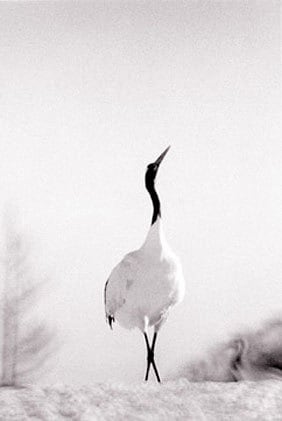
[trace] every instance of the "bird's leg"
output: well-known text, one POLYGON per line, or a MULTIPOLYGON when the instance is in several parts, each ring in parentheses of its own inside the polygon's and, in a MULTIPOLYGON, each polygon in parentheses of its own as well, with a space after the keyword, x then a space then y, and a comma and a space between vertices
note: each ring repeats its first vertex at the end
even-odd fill
POLYGON ((144 334, 147 350, 147 366, 145 378, 145 381, 149 380, 148 379, 150 369, 151 361, 151 349, 149 343, 148 337, 146 332, 144 332, 144 334))
POLYGON ((155 332, 153 338, 152 344, 151 348, 150 346, 147 334, 148 333, 144 332, 144 335, 147 348, 147 368, 145 377, 145 381, 147 381, 148 380, 151 363, 153 365, 154 371, 157 378, 157 380, 160 384, 161 381, 160 378, 155 362, 154 357, 154 353, 155 345, 157 337, 157 332, 155 332))
POLYGON ((160 384, 161 382, 160 378, 155 362, 154 357, 154 353, 155 345, 157 337, 157 332, 154 332, 154 334, 151 349, 151 362, 153 366, 157 380, 160 384))

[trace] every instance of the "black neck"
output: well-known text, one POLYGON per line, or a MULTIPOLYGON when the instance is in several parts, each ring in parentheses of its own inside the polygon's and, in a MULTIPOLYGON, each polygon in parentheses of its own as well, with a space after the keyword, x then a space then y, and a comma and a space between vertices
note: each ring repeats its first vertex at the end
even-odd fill
POLYGON ((155 186, 154 179, 149 179, 151 178, 146 177, 146 188, 149 193, 152 200, 153 206, 153 214, 151 224, 152 225, 155 223, 158 217, 161 217, 161 210, 160 201, 157 193, 155 189, 155 186))

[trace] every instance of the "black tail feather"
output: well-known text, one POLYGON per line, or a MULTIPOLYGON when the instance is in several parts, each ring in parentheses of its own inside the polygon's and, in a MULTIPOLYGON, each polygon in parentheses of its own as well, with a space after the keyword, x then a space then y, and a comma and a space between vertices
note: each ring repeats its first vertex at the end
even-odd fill
POLYGON ((112 325, 113 323, 114 321, 115 323, 115 319, 112 315, 108 315, 107 318, 110 328, 113 329, 112 325))

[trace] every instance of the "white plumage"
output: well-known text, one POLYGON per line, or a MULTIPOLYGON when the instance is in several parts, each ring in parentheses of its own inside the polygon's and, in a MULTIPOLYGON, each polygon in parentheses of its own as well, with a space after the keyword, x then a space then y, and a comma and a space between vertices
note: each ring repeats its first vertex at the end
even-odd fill
POLYGON ((146 187, 152 199, 154 210, 151 226, 144 243, 138 250, 128 253, 112 271, 105 287, 105 308, 107 320, 112 328, 112 321, 118 321, 120 325, 128 329, 137 327, 144 333, 148 355, 147 370, 145 380, 148 379, 150 364, 153 365, 158 381, 160 381, 154 359, 154 350, 157 333, 165 320, 171 307, 183 299, 185 290, 185 284, 180 261, 170 248, 165 238, 162 225, 159 199, 154 186, 154 182, 160 163, 169 149, 168 147, 154 163, 149 165, 146 172, 146 187), (149 326, 154 326, 154 338, 150 347, 147 334, 149 326))
POLYGON ((137 327, 143 332, 147 332, 148 326, 154 326, 157 332, 168 313, 171 306, 182 300, 184 293, 184 282, 181 265, 179 259, 172 251, 165 240, 162 227, 161 219, 159 217, 156 222, 151 226, 146 240, 140 249, 127 254, 123 259, 113 270, 109 278, 106 293, 106 314, 111 315, 124 327, 129 329, 137 327))

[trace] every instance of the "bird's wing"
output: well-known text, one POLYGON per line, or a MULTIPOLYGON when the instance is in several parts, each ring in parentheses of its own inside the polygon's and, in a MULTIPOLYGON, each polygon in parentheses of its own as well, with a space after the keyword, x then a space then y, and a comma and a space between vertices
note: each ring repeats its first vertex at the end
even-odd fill
POLYGON ((132 284, 132 280, 130 275, 132 272, 132 259, 130 255, 126 255, 122 261, 114 268, 109 277, 105 285, 104 294, 104 301, 105 305, 106 319, 112 329, 112 324, 115 320, 115 314, 124 304, 126 300, 126 295, 128 290, 128 286, 132 284))
POLYGON ((109 277, 108 280, 106 282, 104 289, 104 301, 106 316, 106 320, 109 324, 109 325, 112 330, 112 323, 115 322, 114 316, 107 311, 107 305, 109 301, 107 298, 108 294, 108 286, 110 279, 109 277))

